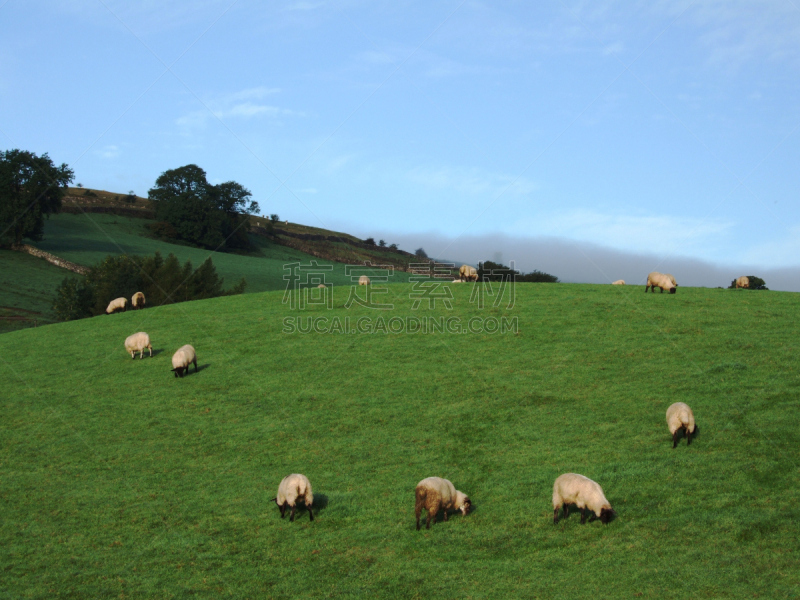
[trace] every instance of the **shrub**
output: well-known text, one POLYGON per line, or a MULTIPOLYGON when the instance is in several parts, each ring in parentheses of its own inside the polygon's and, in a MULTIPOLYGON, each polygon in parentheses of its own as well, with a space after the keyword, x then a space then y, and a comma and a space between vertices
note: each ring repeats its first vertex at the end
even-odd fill
POLYGON ((91 190, 89 189, 85 189, 82 195, 85 197, 97 197, 97 194, 91 190))
POLYGON ((375 246, 376 244, 374 238, 370 237, 365 240, 364 239, 364 243, 368 245, 375 246))
MULTIPOLYGON (((767 290, 770 289, 766 287, 765 282, 762 278, 752 275, 748 275, 749 283, 749 290, 767 290)), ((733 279, 728 289, 735 289, 736 279, 733 279)))
POLYGON ((279 220, 279 215, 274 213, 269 216, 270 220, 273 224, 278 222, 279 220))
POLYGON ((414 254, 419 258, 423 258, 427 259, 429 257, 424 249, 424 248, 421 247, 416 250, 414 254))
POLYGON ((395 243, 394 243, 389 246, 389 249, 394 251, 398 250, 398 245, 395 243))

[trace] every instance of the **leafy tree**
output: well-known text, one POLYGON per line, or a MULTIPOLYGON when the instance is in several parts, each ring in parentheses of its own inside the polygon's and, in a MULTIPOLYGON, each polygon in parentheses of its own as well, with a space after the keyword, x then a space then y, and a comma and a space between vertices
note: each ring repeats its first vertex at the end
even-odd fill
POLYGON ((378 245, 383 248, 384 246, 385 248, 386 244, 385 240, 381 239, 380 241, 379 239, 378 245))
POLYGON ((6 238, 16 245, 21 244, 23 238, 42 240, 44 225, 44 217, 59 212, 63 196, 67 193, 67 186, 73 179, 74 173, 65 163, 57 168, 46 153, 40 156, 31 152, 14 149, 0 153, 0 238, 6 238))
POLYGON ((270 215, 270 219, 273 224, 278 222, 279 220, 279 215, 274 213, 270 215))
POLYGON ((256 201, 249 201, 251 193, 238 183, 231 181, 215 186, 208 183, 205 171, 196 165, 190 165, 166 171, 159 176, 154 187, 149 190, 148 197, 156 203, 156 216, 158 220, 169 224, 176 233, 176 238, 198 246, 215 249, 222 247, 233 248, 249 248, 247 233, 249 226, 248 215, 260 212, 256 201))
POLYGON ((369 237, 364 242, 365 244, 374 246, 376 243, 374 239, 375 238, 369 237))
POLYGON ((547 273, 535 270, 530 273, 520 275, 516 277, 516 281, 521 282, 537 282, 558 283, 559 281, 558 277, 547 273))
POLYGON ((395 243, 394 243, 389 246, 389 249, 394 251, 398 250, 398 245, 395 243))
POLYGON ((501 281, 504 277, 507 279, 512 276, 514 281, 519 282, 545 282, 558 283, 558 277, 536 270, 530 273, 524 274, 501 264, 490 261, 486 261, 482 263, 479 263, 478 270, 479 281, 501 281))
POLYGON ((423 258, 427 259, 429 257, 424 249, 424 248, 421 247, 416 250, 414 254, 419 258, 423 258))

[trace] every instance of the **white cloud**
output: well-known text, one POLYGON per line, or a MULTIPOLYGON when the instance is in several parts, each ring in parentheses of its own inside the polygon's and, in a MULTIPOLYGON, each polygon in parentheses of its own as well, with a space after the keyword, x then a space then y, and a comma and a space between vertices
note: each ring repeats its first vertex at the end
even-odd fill
POLYGON ((119 147, 115 145, 108 145, 100 149, 95 152, 96 155, 102 158, 107 159, 112 159, 118 157, 121 153, 119 147))
POLYGON ((522 235, 536 234, 561 237, 629 251, 686 254, 690 250, 694 253, 704 250, 713 250, 722 236, 726 235, 735 224, 731 222, 717 219, 704 219, 658 215, 632 215, 606 214, 593 210, 579 209, 567 212, 546 215, 517 222, 510 232, 522 235))
POLYGON ((418 167, 408 171, 407 178, 412 182, 430 188, 441 190, 449 189, 456 192, 474 195, 489 195, 494 197, 502 193, 510 195, 524 195, 532 193, 540 187, 534 182, 523 177, 515 177, 508 175, 489 172, 478 168, 448 167, 433 168, 427 167, 418 167))
POLYGON ((210 119, 216 118, 222 120, 229 118, 246 119, 257 117, 266 117, 275 118, 283 116, 305 116, 305 113, 261 102, 264 98, 280 93, 278 88, 257 87, 215 97, 204 101, 205 108, 187 113, 176 120, 177 124, 186 129, 199 128, 205 126, 210 119))

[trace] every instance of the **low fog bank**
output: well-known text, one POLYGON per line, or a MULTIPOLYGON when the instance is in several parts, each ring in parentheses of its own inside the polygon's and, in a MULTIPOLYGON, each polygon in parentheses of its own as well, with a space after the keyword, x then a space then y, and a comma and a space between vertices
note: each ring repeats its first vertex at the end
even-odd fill
POLYGON ((761 277, 771 290, 800 292, 800 266, 775 269, 737 264, 717 265, 700 260, 670 255, 662 256, 624 252, 596 245, 559 238, 518 238, 502 235, 467 236, 453 240, 437 234, 387 234, 375 237, 386 239, 387 243, 396 243, 404 250, 413 251, 422 246, 430 257, 439 260, 477 265, 479 261, 490 260, 508 265, 511 260, 518 271, 529 272, 535 269, 558 276, 562 282, 591 283, 608 283, 622 278, 628 285, 644 285, 648 272, 658 271, 674 275, 679 285, 703 287, 728 287, 733 279, 741 275, 755 275, 761 277))

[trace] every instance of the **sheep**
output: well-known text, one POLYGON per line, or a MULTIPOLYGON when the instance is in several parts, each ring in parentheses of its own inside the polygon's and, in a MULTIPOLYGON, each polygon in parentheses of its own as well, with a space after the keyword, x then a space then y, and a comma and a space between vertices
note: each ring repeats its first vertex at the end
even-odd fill
POLYGON ((370 285, 370 281, 369 277, 365 275, 360 275, 358 284, 367 286, 370 285))
POLYGON ((460 283, 463 281, 460 279, 453 279, 452 283, 460 283))
POLYGON ((144 308, 145 304, 145 295, 141 292, 136 292, 131 299, 131 304, 132 308, 136 309, 140 309, 144 308))
POLYGON ((626 285, 624 280, 621 279, 613 282, 612 281, 612 285, 626 285))
POLYGON ((741 288, 745 289, 749 289, 750 282, 748 276, 741 276, 736 279, 734 285, 736 289, 741 288))
POLYGON ((564 518, 568 517, 568 504, 574 504, 581 509, 581 524, 585 524, 587 507, 596 517, 599 518, 603 524, 607 524, 615 513, 599 485, 592 480, 582 475, 573 473, 566 473, 558 477, 554 482, 552 503, 554 508, 554 525, 558 522, 559 507, 564 506, 564 518))
POLYGON ((125 311, 127 304, 127 299, 123 297, 114 299, 110 302, 106 310, 106 314, 111 314, 119 310, 125 311))
POLYGON ((662 294, 665 288, 672 294, 676 293, 676 288, 669 276, 656 272, 652 272, 648 275, 645 293, 650 287, 653 294, 655 287, 659 287, 662 294))
POLYGON ((291 507, 290 521, 294 521, 297 499, 302 500, 309 514, 310 521, 314 520, 312 509, 313 501, 313 494, 311 485, 308 478, 304 475, 300 474, 290 474, 281 481, 278 490, 277 496, 273 500, 279 507, 282 519, 284 518, 287 507, 291 507))
POLYGON ((674 287, 677 287, 678 285, 673 275, 669 274, 665 274, 665 276, 669 278, 674 287))
POLYGON ((319 284, 318 284, 317 288, 321 288, 323 289, 327 287, 325 284, 321 283, 319 284))
POLYGON ((678 441, 678 433, 683 429, 687 442, 688 446, 691 442, 691 434, 696 433, 699 429, 696 425, 694 416, 690 407, 686 404, 682 402, 676 402, 669 406, 666 412, 666 418, 668 426, 673 438, 673 449, 676 448, 678 441))
POLYGON ((477 272, 475 268, 465 264, 460 267, 459 272, 460 279, 463 281, 478 281, 478 276, 477 272))
POLYGON ((172 358, 173 371, 176 377, 184 377, 184 369, 188 375, 188 372, 189 365, 193 363, 195 367, 195 372, 197 372, 197 359, 195 350, 192 345, 187 344, 178 349, 175 353, 172 358))
POLYGON ((420 515, 423 508, 427 511, 426 529, 430 529, 431 519, 436 517, 440 509, 444 509, 444 520, 448 521, 448 510, 460 510, 463 516, 469 512, 471 505, 471 501, 463 492, 457 491, 449 480, 437 477, 430 477, 418 482, 415 491, 415 499, 416 529, 420 531, 420 515))
POLYGON ((145 348, 149 349, 149 354, 152 358, 152 347, 148 333, 142 332, 138 332, 127 337, 124 344, 127 352, 131 354, 132 359, 135 358, 135 352, 140 351, 140 359, 143 359, 143 351, 145 348))

